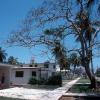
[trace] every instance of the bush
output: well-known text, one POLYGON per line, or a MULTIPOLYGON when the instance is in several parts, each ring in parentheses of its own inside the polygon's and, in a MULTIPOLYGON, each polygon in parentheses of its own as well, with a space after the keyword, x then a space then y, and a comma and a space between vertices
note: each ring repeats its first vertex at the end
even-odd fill
POLYGON ((96 73, 97 78, 98 77, 100 77, 100 72, 98 70, 96 73))
POLYGON ((57 85, 61 86, 62 84, 62 79, 61 74, 56 74, 58 75, 54 75, 49 78, 46 83, 46 85, 57 85))
POLYGON ((47 81, 43 78, 39 78, 41 79, 38 79, 38 84, 40 85, 44 85, 46 82, 47 81))
POLYGON ((29 84, 33 85, 36 84, 41 85, 45 84, 46 80, 42 78, 38 79, 36 77, 32 77, 31 79, 30 77, 29 84))
POLYGON ((61 74, 57 74, 52 76, 47 80, 46 80, 43 78, 38 79, 35 77, 30 78, 29 83, 29 84, 34 85, 36 84, 41 85, 56 85, 61 86, 62 84, 62 79, 61 74))
POLYGON ((34 85, 34 84, 38 84, 38 81, 36 77, 32 77, 31 79, 30 77, 29 84, 34 85))

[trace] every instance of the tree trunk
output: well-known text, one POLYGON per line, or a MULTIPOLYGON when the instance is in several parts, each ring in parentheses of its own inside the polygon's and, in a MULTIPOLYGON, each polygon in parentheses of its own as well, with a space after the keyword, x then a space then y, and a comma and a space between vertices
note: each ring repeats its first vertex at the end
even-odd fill
POLYGON ((93 62, 92 53, 92 49, 91 52, 91 68, 93 75, 94 73, 93 62))
POLYGON ((74 77, 76 68, 76 65, 74 65, 73 73, 73 77, 74 77))
POLYGON ((90 88, 96 88, 96 79, 94 75, 91 71, 89 65, 90 64, 85 64, 84 68, 85 66, 85 70, 90 80, 91 86, 90 84, 90 88))

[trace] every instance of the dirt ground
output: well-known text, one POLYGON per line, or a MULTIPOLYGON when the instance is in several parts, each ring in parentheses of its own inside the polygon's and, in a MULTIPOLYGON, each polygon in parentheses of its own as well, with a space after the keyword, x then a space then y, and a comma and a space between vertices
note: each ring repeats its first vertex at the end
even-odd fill
POLYGON ((64 96, 59 99, 60 100, 100 100, 100 97, 64 97, 64 96))
POLYGON ((75 100, 75 98, 73 97, 63 97, 58 100, 75 100))

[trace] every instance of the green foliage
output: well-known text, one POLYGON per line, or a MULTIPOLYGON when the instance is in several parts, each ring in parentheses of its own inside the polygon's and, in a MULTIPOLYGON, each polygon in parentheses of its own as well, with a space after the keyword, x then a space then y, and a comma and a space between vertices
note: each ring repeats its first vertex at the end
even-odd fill
POLYGON ((15 65, 19 63, 18 62, 17 58, 15 58, 12 56, 11 55, 8 59, 8 63, 11 64, 15 65))
POLYGON ((99 77, 100 77, 100 70, 97 70, 96 72, 96 76, 99 77))
POLYGON ((29 84, 33 85, 37 84, 40 85, 44 85, 46 81, 44 78, 37 79, 36 77, 31 77, 29 81, 29 84))
MULTIPOLYGON (((23 99, 14 98, 6 97, 0 97, 0 100, 21 100, 23 99)), ((26 100, 24 98, 23 100, 26 100)))
POLYGON ((71 54, 70 55, 70 61, 72 65, 77 66, 81 64, 80 58, 78 54, 77 53, 73 53, 71 54))
POLYGON ((29 84, 34 85, 34 84, 38 84, 38 81, 36 77, 32 77, 31 79, 30 77, 29 84))
POLYGON ((73 86, 69 91, 75 93, 100 93, 100 89, 90 89, 90 84, 77 84, 73 86))
POLYGON ((89 92, 90 91, 89 86, 82 85, 78 85, 77 88, 78 92, 89 92))
POLYGON ((31 77, 29 81, 29 84, 34 85, 36 84, 41 85, 56 85, 61 86, 62 84, 62 79, 61 74, 58 74, 54 75, 48 78, 47 80, 43 78, 38 79, 35 77, 31 77))
POLYGON ((62 84, 62 79, 61 74, 56 74, 58 75, 54 75, 50 77, 46 83, 48 85, 57 85, 61 86, 62 84))
POLYGON ((4 60, 6 60, 7 53, 5 53, 5 49, 4 51, 0 46, 0 62, 4 62, 4 60))
POLYGON ((40 85, 44 85, 46 83, 46 79, 42 78, 38 79, 38 84, 40 85))
POLYGON ((82 83, 82 84, 86 83, 90 83, 90 80, 87 78, 82 78, 76 83, 82 83))
POLYGON ((96 76, 99 77, 100 77, 100 73, 97 73, 96 76))

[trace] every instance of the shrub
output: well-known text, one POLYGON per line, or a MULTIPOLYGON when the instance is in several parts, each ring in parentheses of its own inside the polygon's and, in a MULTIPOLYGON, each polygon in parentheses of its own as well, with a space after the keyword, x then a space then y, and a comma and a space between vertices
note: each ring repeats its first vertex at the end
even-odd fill
POLYGON ((46 82, 47 81, 43 78, 39 78, 41 79, 38 79, 38 84, 40 85, 44 85, 46 82))
POLYGON ((97 78, 98 77, 100 77, 100 72, 98 70, 96 73, 97 78))
POLYGON ((62 79, 61 74, 57 74, 52 76, 47 80, 46 85, 57 85, 61 86, 62 84, 62 79))
POLYGON ((47 79, 49 80, 46 80, 43 78, 38 79, 35 77, 30 78, 29 83, 29 84, 34 85, 34 84, 43 85, 56 85, 61 86, 62 84, 62 79, 61 74, 58 74, 54 75, 49 78, 47 79))
POLYGON ((32 77, 31 79, 30 77, 29 84, 34 85, 34 84, 38 84, 38 81, 36 77, 32 77))
POLYGON ((33 85, 36 84, 41 85, 45 84, 46 80, 42 78, 38 79, 35 77, 31 77, 29 81, 29 84, 33 85))

